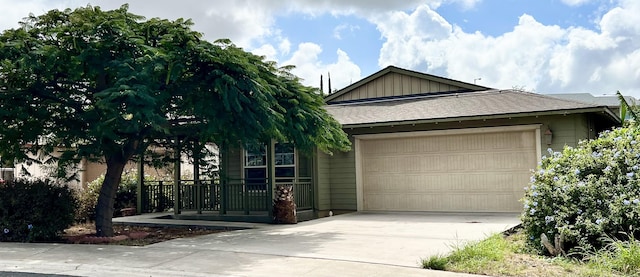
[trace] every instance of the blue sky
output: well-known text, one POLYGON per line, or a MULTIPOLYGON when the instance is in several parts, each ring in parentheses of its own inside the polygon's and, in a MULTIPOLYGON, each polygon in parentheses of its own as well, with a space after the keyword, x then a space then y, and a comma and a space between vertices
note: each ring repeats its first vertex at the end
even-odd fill
MULTIPOLYGON (((542 93, 557 93, 588 92, 596 95, 611 94, 618 90, 629 95, 640 96, 640 15, 640 1, 634 0, 413 0, 397 1, 375 0, 287 0, 271 1, 230 0, 222 1, 168 0, 148 1, 130 1, 130 11, 148 17, 179 18, 192 18, 195 23, 194 28, 204 33, 206 39, 229 38, 247 50, 262 55, 283 65, 292 64, 296 66, 294 73, 304 79, 305 84, 319 86, 319 75, 331 72, 333 88, 338 89, 391 65, 469 82, 478 78, 481 85, 498 88, 519 88, 542 93)), ((0 29, 15 28, 18 20, 31 12, 39 14, 54 8, 78 7, 87 4, 87 0, 50 1, 44 0, 0 0, 0 29)), ((93 0, 88 3, 107 9, 115 8, 126 2, 122 1, 93 0)))

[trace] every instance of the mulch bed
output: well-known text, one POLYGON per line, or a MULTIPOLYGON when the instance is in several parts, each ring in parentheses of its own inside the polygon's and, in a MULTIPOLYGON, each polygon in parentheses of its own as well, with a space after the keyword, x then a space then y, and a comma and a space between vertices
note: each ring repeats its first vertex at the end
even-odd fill
POLYGON ((96 236, 95 227, 93 224, 81 224, 73 226, 65 231, 62 237, 62 242, 72 244, 96 244, 141 246, 148 245, 177 238, 191 237, 228 231, 226 230, 208 229, 200 227, 173 227, 122 225, 114 225, 114 237, 100 237, 96 236))

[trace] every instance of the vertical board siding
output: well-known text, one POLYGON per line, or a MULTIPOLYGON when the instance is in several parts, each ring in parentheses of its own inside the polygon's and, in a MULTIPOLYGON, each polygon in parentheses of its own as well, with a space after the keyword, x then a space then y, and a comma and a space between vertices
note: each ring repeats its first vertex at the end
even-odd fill
POLYGON ((385 97, 400 96, 427 93, 433 93, 449 91, 456 91, 461 89, 461 87, 446 84, 422 78, 392 72, 373 80, 342 95, 331 101, 343 101, 385 97))

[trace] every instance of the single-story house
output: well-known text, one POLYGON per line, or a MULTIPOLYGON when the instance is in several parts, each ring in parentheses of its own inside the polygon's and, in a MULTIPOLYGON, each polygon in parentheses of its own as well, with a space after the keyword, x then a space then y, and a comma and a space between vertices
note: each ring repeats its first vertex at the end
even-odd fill
POLYGON ((328 176, 320 175, 318 182, 327 182, 330 189, 325 201, 320 201, 320 210, 331 209, 389 211, 486 212, 519 212, 522 206, 519 200, 523 195, 531 173, 548 149, 560 150, 566 145, 575 146, 579 140, 593 138, 601 131, 620 124, 620 119, 608 107, 555 98, 523 91, 494 89, 390 66, 327 97, 327 110, 339 121, 354 143, 352 152, 332 156, 320 156, 320 163, 330 168, 328 176))
MULTIPOLYGON (((560 150, 566 145, 575 146, 580 140, 594 138, 599 132, 621 124, 621 120, 608 106, 563 99, 517 90, 501 90, 390 66, 325 97, 327 111, 341 123, 353 144, 351 151, 329 155, 318 151, 310 155, 299 154, 294 145, 272 141, 264 145, 245 147, 221 147, 221 177, 219 181, 178 189, 177 199, 183 199, 183 204, 172 203, 177 216, 181 211, 198 210, 197 216, 229 220, 270 221, 275 187, 285 184, 294 189, 299 217, 309 218, 326 216, 332 213, 358 211, 498 212, 519 212, 522 208, 520 200, 529 181, 530 173, 549 149, 560 150)), ((151 209, 153 197, 147 196, 143 211, 151 209)), ((158 195, 157 188, 147 186, 143 191, 153 191, 150 195, 158 195)))

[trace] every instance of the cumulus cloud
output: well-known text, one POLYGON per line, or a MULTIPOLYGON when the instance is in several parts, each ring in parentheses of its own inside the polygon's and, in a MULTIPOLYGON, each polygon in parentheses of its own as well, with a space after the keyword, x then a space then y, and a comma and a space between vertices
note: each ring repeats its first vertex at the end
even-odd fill
POLYGON ((278 52, 274 46, 270 44, 265 44, 261 46, 252 50, 251 52, 256 55, 260 56, 264 56, 266 60, 276 61, 277 63, 278 59, 278 52))
POLYGON ((297 67, 291 72, 303 79, 303 84, 311 86, 320 87, 320 75, 324 75, 325 87, 325 91, 327 88, 327 73, 331 73, 332 85, 332 89, 340 89, 361 78, 361 72, 359 67, 353 63, 345 52, 339 49, 336 52, 338 58, 335 62, 329 63, 325 63, 319 59, 319 55, 323 51, 321 47, 314 43, 301 43, 290 59, 281 63, 284 65, 294 65, 297 67))
POLYGON ((597 31, 576 27, 564 28, 554 25, 545 25, 539 22, 531 15, 523 14, 518 23, 511 31, 498 36, 488 36, 479 32, 467 33, 456 26, 450 24, 427 5, 423 5, 410 12, 396 12, 370 19, 380 31, 385 41, 381 49, 378 63, 382 67, 390 64, 449 77, 469 82, 481 77, 481 84, 499 88, 522 87, 540 92, 590 92, 595 94, 614 93, 617 89, 627 94, 640 96, 640 69, 637 65, 640 60, 640 30, 640 18, 632 15, 640 13, 640 2, 628 0, 604 14, 599 21, 597 31))
MULTIPOLYGON (((335 89, 360 78, 360 70, 345 51, 338 49, 324 49, 336 54, 323 62, 319 56, 323 49, 313 42, 301 43, 293 50, 290 39, 277 28, 275 18, 297 13, 312 16, 331 14, 337 17, 349 15, 366 19, 377 27, 383 40, 378 57, 378 66, 394 65, 441 75, 470 82, 480 77, 483 85, 505 88, 516 86, 543 92, 577 92, 610 93, 618 90, 640 96, 640 40, 640 1, 630 0, 605 1, 601 0, 562 0, 567 5, 577 6, 592 3, 601 3, 606 10, 598 18, 594 30, 578 27, 565 28, 540 23, 531 15, 523 14, 511 31, 493 37, 479 32, 467 33, 438 14, 438 8, 445 4, 460 5, 463 9, 475 7, 482 0, 418 0, 398 1, 376 0, 369 1, 353 0, 275 0, 255 1, 241 0, 218 2, 188 0, 178 1, 161 0, 153 2, 133 1, 129 4, 131 12, 149 17, 178 18, 192 18, 195 23, 194 29, 204 33, 207 39, 229 38, 241 47, 283 64, 294 64, 298 67, 294 72, 305 79, 305 84, 318 86, 320 73, 331 71, 335 89)), ((93 0, 88 2, 80 0, 59 1, 45 0, 0 0, 3 12, 0 22, 0 29, 17 27, 17 22, 31 12, 39 14, 51 9, 83 6, 88 3, 110 9, 119 7, 124 1, 93 0)), ((351 26, 337 26, 334 34, 341 38, 351 26)))

